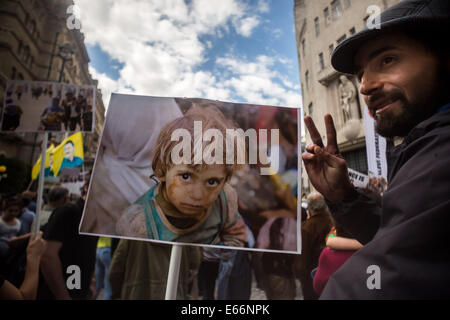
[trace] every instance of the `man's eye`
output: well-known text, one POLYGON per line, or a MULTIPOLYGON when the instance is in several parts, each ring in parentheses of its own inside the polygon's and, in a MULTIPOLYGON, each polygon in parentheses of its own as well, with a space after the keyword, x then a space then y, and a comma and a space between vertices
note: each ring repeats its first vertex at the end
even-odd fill
POLYGON ((386 57, 382 60, 382 64, 385 65, 390 63, 394 61, 394 57, 390 56, 387 56, 389 57, 386 57))
POLYGON ((184 181, 189 181, 190 179, 190 174, 188 173, 184 173, 180 175, 181 179, 184 181))

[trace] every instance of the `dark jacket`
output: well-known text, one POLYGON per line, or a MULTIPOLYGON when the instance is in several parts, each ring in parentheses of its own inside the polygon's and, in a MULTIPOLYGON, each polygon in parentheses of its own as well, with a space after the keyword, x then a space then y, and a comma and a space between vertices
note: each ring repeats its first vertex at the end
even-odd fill
POLYGON ((387 156, 388 166, 388 188, 382 199, 381 207, 376 206, 375 201, 359 190, 352 199, 334 204, 329 203, 334 218, 346 227, 365 246, 353 255, 330 279, 320 299, 435 299, 450 298, 450 252, 447 242, 450 219, 450 109, 433 116, 416 126, 399 146, 393 148, 387 156), (372 266, 379 267, 379 289, 373 287, 376 282, 377 271, 372 266))

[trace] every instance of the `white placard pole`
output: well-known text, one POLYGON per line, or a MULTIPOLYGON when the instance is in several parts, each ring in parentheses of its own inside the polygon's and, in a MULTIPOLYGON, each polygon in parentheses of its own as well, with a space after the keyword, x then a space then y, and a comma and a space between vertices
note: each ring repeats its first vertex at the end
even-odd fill
POLYGON ((46 156, 48 140, 48 135, 50 135, 46 132, 45 131, 43 138, 42 145, 41 160, 40 167, 40 171, 38 183, 38 188, 37 201, 35 219, 34 229, 32 230, 35 235, 39 234, 40 226, 40 213, 41 213, 43 193, 45 176, 45 168, 46 156))
POLYGON ((167 284, 166 291, 165 300, 176 300, 180 266, 181 263, 182 247, 181 245, 174 244, 172 247, 169 267, 167 284))

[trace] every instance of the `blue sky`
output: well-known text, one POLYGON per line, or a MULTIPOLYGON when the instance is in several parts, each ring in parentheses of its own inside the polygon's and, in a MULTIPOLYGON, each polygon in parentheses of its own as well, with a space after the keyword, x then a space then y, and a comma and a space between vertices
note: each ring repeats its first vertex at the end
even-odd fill
POLYGON ((144 95, 208 98, 225 101, 297 107, 301 106, 301 100, 293 15, 293 0, 253 0, 249 1, 233 0, 95 0, 74 0, 79 9, 82 28, 91 62, 90 71, 97 80, 104 95, 104 102, 108 103, 111 92, 128 93, 144 95))

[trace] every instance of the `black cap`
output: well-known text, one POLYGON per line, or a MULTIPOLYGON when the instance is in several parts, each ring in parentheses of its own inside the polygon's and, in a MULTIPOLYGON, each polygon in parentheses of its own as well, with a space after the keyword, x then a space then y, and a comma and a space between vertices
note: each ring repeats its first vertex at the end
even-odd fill
POLYGON ((366 42, 388 32, 410 28, 429 30, 437 33, 443 42, 449 41, 448 37, 450 29, 450 0, 405 0, 393 6, 381 13, 378 21, 380 22, 379 29, 374 28, 372 29, 367 28, 340 43, 333 52, 331 59, 332 66, 338 71, 343 73, 352 74, 356 72, 354 64, 354 59, 357 52, 366 42))

